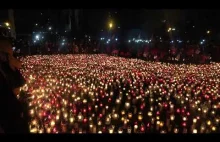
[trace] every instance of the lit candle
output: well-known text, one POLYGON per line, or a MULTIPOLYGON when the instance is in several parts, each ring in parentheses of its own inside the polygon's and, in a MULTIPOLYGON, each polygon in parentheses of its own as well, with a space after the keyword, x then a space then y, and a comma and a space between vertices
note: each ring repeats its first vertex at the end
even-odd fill
POLYGON ((134 126, 134 133, 136 133, 138 128, 138 125, 136 123, 134 126))
POLYGON ((197 133, 197 129, 193 129, 193 133, 197 133))
POLYGON ((114 131, 114 128, 112 127, 109 128, 109 132, 111 135, 114 131))
POLYGON ((118 131, 119 134, 122 134, 123 133, 123 129, 121 128, 119 128, 118 131))
POLYGON ((82 122, 83 118, 82 113, 81 115, 81 111, 78 115, 78 121, 81 122, 82 122))
POLYGON ((132 113, 129 113, 128 116, 129 119, 133 118, 132 117, 132 113))
POLYGON ((125 108, 128 109, 130 108, 130 103, 129 102, 125 102, 125 108))
POLYGON ((178 133, 179 131, 176 127, 174 130, 174 133, 178 133))
POLYGON ((141 121, 142 121, 143 117, 141 113, 139 113, 138 116, 138 120, 141 121))

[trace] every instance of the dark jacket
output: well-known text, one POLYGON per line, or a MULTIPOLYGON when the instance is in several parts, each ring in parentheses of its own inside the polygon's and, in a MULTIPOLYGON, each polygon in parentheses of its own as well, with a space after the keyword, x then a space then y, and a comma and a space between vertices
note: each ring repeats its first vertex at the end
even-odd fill
POLYGON ((20 85, 24 83, 24 82, 19 79, 21 76, 19 75, 21 75, 19 71, 16 71, 10 70, 9 64, 4 60, 0 60, 0 115, 0 126, 4 131, 6 133, 23 133, 25 132, 24 123, 25 123, 22 118, 21 115, 23 111, 22 110, 22 105, 13 92, 13 88, 20 87, 20 85))

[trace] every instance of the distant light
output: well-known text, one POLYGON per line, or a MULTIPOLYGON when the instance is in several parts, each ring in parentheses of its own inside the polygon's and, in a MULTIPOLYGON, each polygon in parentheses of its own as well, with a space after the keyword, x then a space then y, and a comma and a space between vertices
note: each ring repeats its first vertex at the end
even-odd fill
POLYGON ((151 40, 148 41, 151 42, 151 40))
POLYGON ((109 27, 110 29, 114 26, 113 25, 112 23, 109 23, 109 27))
POLYGON ((203 42, 200 42, 200 44, 203 44, 203 42))
POLYGON ((49 30, 53 29, 51 28, 53 27, 49 27, 49 30))
POLYGON ((133 42, 135 39, 136 38, 133 38, 133 42))
POLYGON ((117 41, 119 39, 116 38, 115 40, 117 41))
POLYGON ((38 26, 37 22, 35 25, 38 26))
POLYGON ((205 42, 205 39, 203 39, 203 42, 205 42))
POLYGON ((36 35, 35 38, 38 39, 39 39, 39 35, 36 35))
POLYGON ((33 42, 36 43, 36 41, 33 42))
POLYGON ((145 42, 150 42, 147 40, 145 40, 145 42))
POLYGON ((7 27, 10 26, 10 25, 7 21, 5 24, 7 27))
POLYGON ((65 39, 62 40, 65 41, 65 39))
POLYGON ((12 28, 8 27, 9 30, 12 28))
POLYGON ((175 42, 173 41, 172 39, 171 43, 175 42))
POLYGON ((110 39, 107 40, 110 41, 110 39))
POLYGON ((174 31, 175 31, 175 28, 171 29, 174 31))
POLYGON ((42 35, 42 40, 44 38, 42 35))
POLYGON ((170 32, 172 29, 173 28, 168 28, 168 32, 170 32))
POLYGON ((108 44, 110 42, 107 41, 106 43, 108 44))
POLYGON ((211 32, 208 30, 207 33, 208 34, 211 32))
POLYGON ((160 38, 161 40, 161 37, 160 38))
POLYGON ((75 37, 74 40, 76 39, 75 37))
POLYGON ((84 36, 87 37, 87 35, 84 36))
POLYGON ((43 15, 43 13, 40 14, 43 15))
POLYGON ((64 43, 61 44, 64 45, 64 43))
POLYGON ((192 27, 195 28, 195 26, 192 27))
POLYGON ((65 29, 65 34, 67 32, 65 29))
POLYGON ((118 28, 120 28, 119 26, 118 28))
POLYGON ((100 39, 103 40, 103 38, 100 39))
POLYGON ((132 40, 128 40, 129 44, 131 41, 132 40))

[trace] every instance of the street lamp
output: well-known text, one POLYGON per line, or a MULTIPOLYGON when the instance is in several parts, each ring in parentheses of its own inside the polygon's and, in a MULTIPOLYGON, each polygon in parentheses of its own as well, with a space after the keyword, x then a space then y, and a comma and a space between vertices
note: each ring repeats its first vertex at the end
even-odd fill
POLYGON ((113 23, 111 21, 109 24, 109 25, 110 30, 113 26, 113 23))
POLYGON ((207 34, 210 34, 210 31, 208 29, 207 34))

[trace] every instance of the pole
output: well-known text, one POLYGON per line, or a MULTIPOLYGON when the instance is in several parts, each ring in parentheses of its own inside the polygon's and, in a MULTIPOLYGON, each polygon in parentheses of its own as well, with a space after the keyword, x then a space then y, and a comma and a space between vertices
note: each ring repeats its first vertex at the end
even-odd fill
POLYGON ((10 22, 11 28, 11 35, 15 40, 16 38, 15 26, 14 15, 14 10, 13 9, 9 9, 8 12, 8 17, 10 22))

